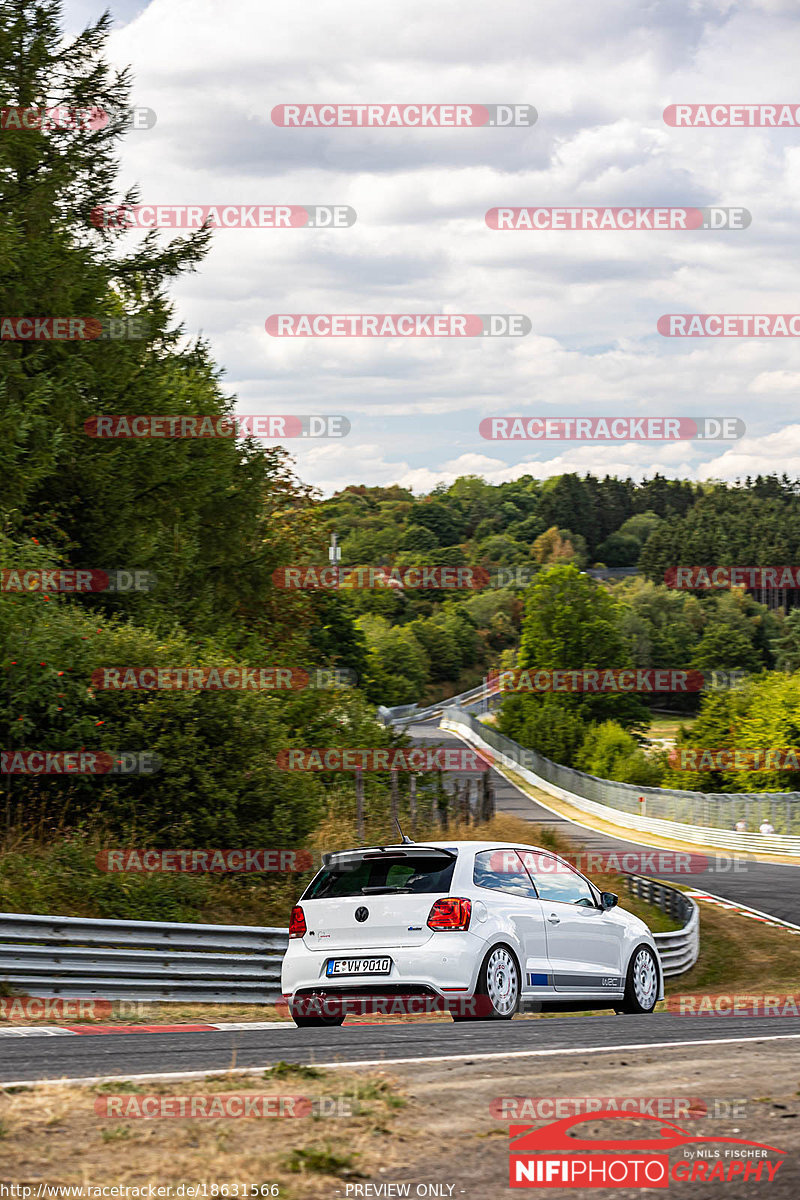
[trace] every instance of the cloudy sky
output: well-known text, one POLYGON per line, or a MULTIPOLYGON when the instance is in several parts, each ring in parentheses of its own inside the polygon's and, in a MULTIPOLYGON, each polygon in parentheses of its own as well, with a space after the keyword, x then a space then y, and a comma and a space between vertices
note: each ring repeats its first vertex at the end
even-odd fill
MULTIPOLYGON (((179 315, 189 330, 208 336, 241 413, 342 413, 353 423, 347 439, 300 444, 297 472, 326 493, 351 483, 402 484, 418 492, 468 473, 496 482, 529 473, 541 478, 566 470, 728 479, 772 470, 800 475, 800 339, 666 339, 655 328, 662 313, 800 313, 796 228, 800 206, 800 129, 674 129, 663 123, 663 108, 672 103, 799 103, 800 10, 796 0, 606 0, 456 0, 404 0, 403 4, 310 0, 294 9, 266 0, 116 0, 110 57, 135 71, 134 102, 157 111, 156 128, 129 134, 122 150, 122 187, 138 181, 142 202, 212 204, 348 204, 359 214, 351 229, 221 230, 201 270, 175 287, 179 315), (485 442, 477 431, 482 417, 505 416, 733 416, 745 420, 748 433, 736 443, 485 442), (523 313, 532 320, 532 333, 519 339, 276 339, 264 332, 270 313, 523 313), (451 129, 278 128, 269 116, 276 103, 532 103, 539 113, 534 127, 451 129), (485 212, 501 206, 744 206, 753 216, 746 231, 499 232, 486 228, 485 212)), ((65 0, 66 29, 74 33, 106 7, 94 0, 65 0)))

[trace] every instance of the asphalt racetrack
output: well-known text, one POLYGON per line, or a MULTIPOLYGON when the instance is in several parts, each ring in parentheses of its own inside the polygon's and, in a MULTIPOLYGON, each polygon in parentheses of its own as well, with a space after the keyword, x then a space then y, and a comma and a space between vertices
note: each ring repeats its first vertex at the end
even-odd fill
POLYGON ((49 1079, 152 1075, 266 1067, 280 1060, 325 1065, 436 1061, 452 1057, 454 1066, 483 1059, 488 1063, 507 1056, 534 1057, 555 1053, 608 1050, 631 1050, 667 1045, 718 1043, 722 1056, 736 1051, 731 1042, 785 1039, 786 1055, 797 1056, 800 1051, 800 1017, 683 1016, 663 1013, 644 1016, 564 1016, 506 1022, 453 1023, 448 1021, 346 1026, 326 1029, 298 1029, 288 1023, 269 1028, 173 1033, 134 1032, 88 1036, 48 1036, 44 1034, 0 1038, 0 1084, 49 1079))

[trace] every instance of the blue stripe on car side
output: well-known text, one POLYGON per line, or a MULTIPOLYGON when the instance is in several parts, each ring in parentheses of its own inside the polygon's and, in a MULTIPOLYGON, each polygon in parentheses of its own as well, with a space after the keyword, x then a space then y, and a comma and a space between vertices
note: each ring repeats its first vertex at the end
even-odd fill
POLYGON ((579 974, 561 973, 556 974, 528 973, 528 987, 559 987, 567 989, 591 989, 603 990, 607 988, 617 990, 623 987, 622 979, 618 976, 592 976, 579 974))

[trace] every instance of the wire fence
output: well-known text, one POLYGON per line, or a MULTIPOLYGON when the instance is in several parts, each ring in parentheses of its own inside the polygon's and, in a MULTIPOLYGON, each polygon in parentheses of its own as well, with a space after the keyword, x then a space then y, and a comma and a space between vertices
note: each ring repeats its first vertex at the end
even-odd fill
POLYGON ((739 822, 744 822, 746 833, 757 833, 765 821, 771 825, 776 835, 800 835, 800 793, 705 793, 635 785, 594 777, 578 770, 555 763, 534 750, 526 748, 459 708, 444 709, 443 719, 465 727, 508 760, 530 771, 547 783, 583 798, 632 815, 715 829, 734 830, 739 822))

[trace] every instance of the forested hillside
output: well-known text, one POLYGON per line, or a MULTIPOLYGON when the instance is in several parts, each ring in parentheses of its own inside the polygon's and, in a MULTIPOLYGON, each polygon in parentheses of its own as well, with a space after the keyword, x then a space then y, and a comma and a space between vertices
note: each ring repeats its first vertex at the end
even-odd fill
MULTIPOLYGON (((720 738, 760 707, 760 679, 767 690, 762 716, 797 710, 784 673, 800 666, 800 622, 743 591, 680 592, 664 585, 665 572, 679 564, 795 564, 800 558, 800 482, 772 477, 727 484, 567 475, 491 484, 470 475, 420 496, 404 488, 353 485, 325 500, 300 480, 286 451, 245 437, 102 439, 90 435, 96 417, 123 414, 232 416, 235 406, 207 344, 177 324, 168 292, 178 278, 201 267, 212 233, 207 229, 169 240, 152 233, 133 243, 91 221, 93 209, 136 199, 117 190, 116 148, 125 131, 130 78, 105 66, 106 17, 69 45, 61 42, 57 4, 11 1, 0 12, 0 93, 3 105, 97 107, 113 114, 100 128, 5 130, 0 141, 0 292, 3 315, 114 320, 127 334, 81 341, 0 338, 0 651, 0 713, 5 751, 148 752, 160 761, 157 775, 2 775, 2 817, 7 845, 16 838, 129 837, 164 846, 301 844, 335 805, 353 805, 353 776, 286 772, 277 766, 277 751, 295 746, 381 746, 397 738, 376 721, 374 706, 438 699, 470 686, 498 667, 739 669, 754 678, 741 694, 660 698, 679 713, 701 712, 700 732, 720 738), (284 690, 109 690, 97 685, 98 671, 142 668, 343 670, 336 685, 284 690), (325 563, 332 533, 337 534, 344 567, 466 566, 483 571, 481 586, 458 590, 395 586, 286 589, 277 580, 285 567, 325 563), (9 584, 16 571, 145 571, 154 581, 147 590, 71 592, 9 584), (640 571, 622 582, 596 582, 582 572, 598 565, 640 571)), ((642 782, 664 779, 665 765, 641 748, 658 696, 516 695, 506 701, 499 721, 511 735, 564 762, 642 782)), ((365 775, 366 804, 385 804, 389 778, 365 775)), ((794 727, 765 728, 762 720, 751 736, 794 736, 794 727)), ((762 787, 787 786, 784 777, 758 780, 762 787)))
MULTIPOLYGON (((613 593, 625 664, 610 659, 607 664, 757 671, 788 661, 793 643, 791 631, 784 633, 780 603, 791 605, 795 592, 773 597, 772 613, 758 601, 769 599, 764 592, 742 593, 741 589, 677 590, 664 583, 670 567, 711 564, 767 565, 800 562, 800 483, 773 477, 731 485, 699 485, 657 477, 639 482, 562 475, 540 482, 529 476, 493 487, 477 477, 464 477, 423 497, 400 488, 351 487, 319 505, 324 533, 338 536, 345 565, 373 564, 397 570, 426 564, 463 565, 485 570, 486 583, 470 593, 392 588, 343 588, 340 593, 368 647, 365 691, 377 702, 403 704, 422 697, 432 699, 470 687, 493 665, 513 663, 521 635, 525 589, 546 566, 571 564, 579 570, 600 566, 639 568, 636 578, 600 585, 613 593)), ((561 666, 592 665, 571 659, 561 666)))

